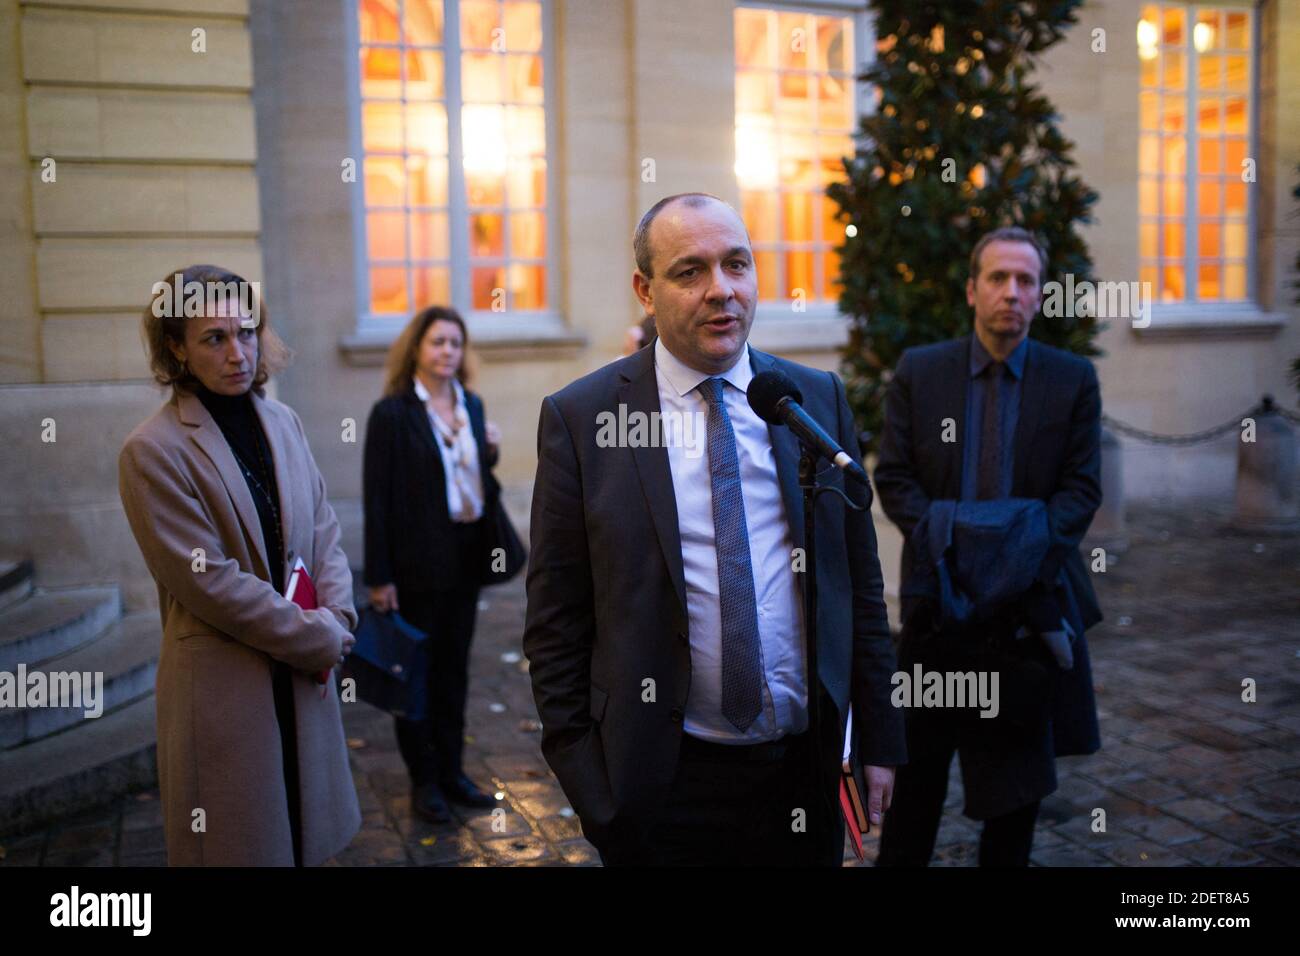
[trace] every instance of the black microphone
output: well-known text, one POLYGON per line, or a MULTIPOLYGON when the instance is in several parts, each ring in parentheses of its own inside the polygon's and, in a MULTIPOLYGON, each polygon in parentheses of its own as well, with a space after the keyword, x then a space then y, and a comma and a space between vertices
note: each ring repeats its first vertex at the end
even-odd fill
POLYGON ((747 391, 747 398, 752 409, 759 417, 770 424, 785 425, 806 445, 837 466, 847 475, 865 486, 870 487, 868 476, 858 461, 846 453, 801 406, 803 397, 797 385, 786 375, 777 371, 764 371, 753 377, 747 391))

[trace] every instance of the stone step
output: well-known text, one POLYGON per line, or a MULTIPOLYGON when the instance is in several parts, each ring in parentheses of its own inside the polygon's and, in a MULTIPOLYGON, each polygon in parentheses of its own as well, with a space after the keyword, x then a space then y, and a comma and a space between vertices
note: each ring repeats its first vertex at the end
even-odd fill
POLYGON ((89 721, 73 729, 0 753, 0 833, 6 834, 26 831, 79 812, 108 803, 124 793, 156 785, 155 699, 151 694, 97 720, 89 721))
POLYGON ((27 598, 33 590, 34 566, 30 560, 20 560, 0 559, 0 611, 5 609, 27 598))
POLYGON ((13 672, 20 661, 32 666, 69 652, 90 642, 121 616, 121 598, 118 588, 79 588, 63 590, 38 590, 25 599, 0 613, 0 670, 13 672))
POLYGON ((127 616, 112 624, 93 642, 27 670, 72 674, 102 674, 102 692, 96 702, 102 713, 97 718, 86 718, 87 690, 94 694, 94 685, 82 684, 82 706, 0 709, 0 749, 15 747, 66 729, 84 721, 88 723, 103 719, 108 713, 153 692, 160 639, 159 617, 155 611, 145 611, 127 616))

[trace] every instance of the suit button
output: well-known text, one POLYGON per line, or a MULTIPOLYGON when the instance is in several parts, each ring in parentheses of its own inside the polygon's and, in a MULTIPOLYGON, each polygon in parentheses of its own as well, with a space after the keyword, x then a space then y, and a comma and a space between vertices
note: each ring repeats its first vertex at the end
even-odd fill
POLYGON ((689 638, 686 632, 680 630, 677 635, 680 642, 684 644, 689 644, 689 638))
POLYGON ((684 716, 684 711, 680 708, 673 708, 670 713, 670 720, 674 723, 682 723, 684 716))

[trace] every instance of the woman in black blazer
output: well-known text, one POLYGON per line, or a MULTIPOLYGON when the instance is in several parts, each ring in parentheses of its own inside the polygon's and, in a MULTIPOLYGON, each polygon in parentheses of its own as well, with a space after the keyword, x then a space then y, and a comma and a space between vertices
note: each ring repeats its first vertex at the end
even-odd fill
POLYGON ((429 635, 429 719, 421 723, 395 717, 398 744, 412 780, 412 812, 434 823, 451 820, 446 800, 473 807, 490 807, 496 803, 463 773, 462 758, 469 655, 480 585, 490 564, 484 521, 496 508, 500 490, 491 470, 498 457, 499 433, 486 419, 481 398, 465 388, 466 325, 454 309, 434 305, 415 315, 389 351, 385 395, 372 409, 367 429, 364 461, 365 579, 372 607, 381 612, 397 608, 405 619, 429 635))

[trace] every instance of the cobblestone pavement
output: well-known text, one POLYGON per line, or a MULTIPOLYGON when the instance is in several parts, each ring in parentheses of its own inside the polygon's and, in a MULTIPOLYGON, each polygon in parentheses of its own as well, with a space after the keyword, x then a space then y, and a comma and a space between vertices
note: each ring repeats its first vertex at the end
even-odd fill
MULTIPOLYGON (((1202 512, 1146 510, 1130 518, 1130 546, 1095 577, 1107 620, 1090 632, 1104 749, 1094 756, 1058 760, 1059 790, 1042 805, 1032 862, 1044 866, 1226 865, 1296 865, 1300 858, 1300 539, 1237 536, 1223 531, 1224 518, 1202 512), (1256 681, 1256 702, 1242 702, 1243 680, 1256 681), (1096 808, 1106 810, 1106 832, 1091 830, 1096 808)), ((457 811, 455 823, 437 828, 410 816, 408 781, 387 716, 363 704, 345 705, 345 724, 364 821, 358 837, 328 865, 592 865, 599 861, 538 750, 540 736, 520 644, 524 605, 522 581, 485 592, 473 654, 465 768, 474 779, 498 792, 502 813, 457 811)), ((4 865, 159 865, 165 862, 157 791, 147 791, 41 831, 4 841, 4 865)), ((955 766, 934 864, 973 865, 979 826, 961 815, 960 777, 955 766)), ((868 859, 875 858, 875 837, 867 840, 868 859)))

